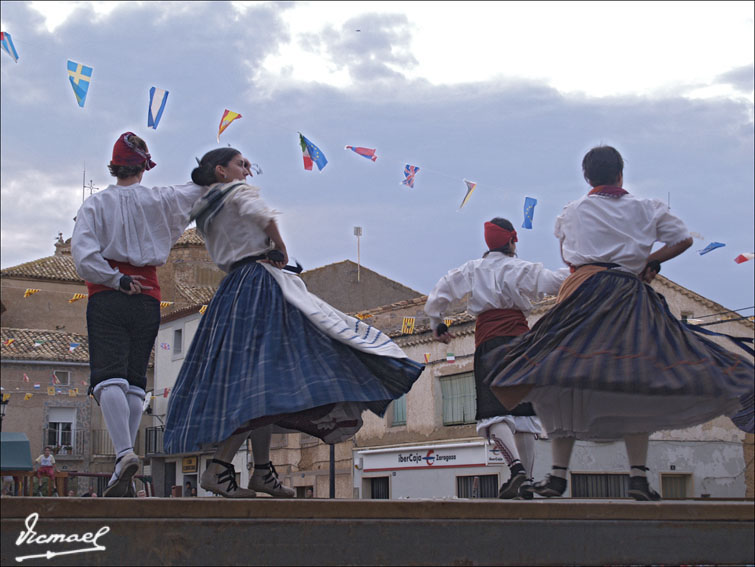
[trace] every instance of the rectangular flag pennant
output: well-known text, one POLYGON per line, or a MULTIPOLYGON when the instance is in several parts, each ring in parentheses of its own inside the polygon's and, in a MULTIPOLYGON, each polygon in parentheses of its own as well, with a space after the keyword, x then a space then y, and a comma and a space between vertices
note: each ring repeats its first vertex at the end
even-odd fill
POLYGON ((2 399, 3 403, 8 403, 11 397, 11 394, 9 393, 3 393, 2 395, 2 399))
POLYGON ((304 165, 305 170, 312 170, 313 163, 317 165, 320 171, 326 166, 327 160, 324 155, 318 147, 300 133, 299 132, 300 140, 300 144, 302 149, 304 165))
POLYGON ((532 229, 532 223, 534 216, 534 208, 537 203, 536 199, 530 197, 526 197, 524 205, 524 221, 522 227, 528 229, 532 229))
POLYGON ((13 58, 17 64, 18 59, 18 55, 14 45, 10 34, 6 32, 0 32, 0 45, 5 52, 13 58))
POLYGON ((166 398, 167 398, 170 391, 170 389, 169 388, 165 388, 163 393, 163 397, 166 398))
POLYGON ((42 346, 46 341, 44 340, 35 340, 33 346, 35 348, 42 346))
POLYGON ((170 350, 170 344, 166 343, 161 343, 160 345, 161 349, 166 350, 170 350))
POLYGON ((735 262, 739 264, 746 262, 755 258, 755 253, 744 253, 737 256, 734 260, 735 262))
POLYGON ((73 89, 78 105, 83 109, 94 68, 69 60, 68 59, 67 64, 69 79, 73 89))
POLYGON ((411 188, 414 188, 415 175, 419 172, 420 168, 417 166, 413 166, 409 164, 406 164, 404 172, 405 179, 401 183, 411 188))
POLYGON ((73 389, 69 389, 68 393, 69 397, 76 397, 78 393, 78 389, 76 388, 71 388, 73 389))
POLYGON ((34 389, 41 389, 41 385, 37 383, 36 382, 33 386, 34 389))
POLYGON ((55 396, 56 391, 54 386, 49 386, 47 389, 47 395, 50 396, 55 396))
POLYGON ((217 137, 219 143, 219 137, 222 133, 233 121, 243 117, 239 113, 233 112, 229 110, 225 109, 220 122, 217 137))
POLYGON ((463 199, 459 208, 460 210, 468 202, 470 198, 476 187, 476 183, 465 179, 463 180, 467 187, 467 192, 463 199))
POLYGON ((402 333, 407 334, 413 334, 415 325, 415 317, 404 317, 402 325, 402 333))
POLYGON ((430 360, 431 353, 424 353, 424 362, 429 364, 430 360))
POLYGON ((26 383, 28 383, 30 380, 27 374, 25 372, 23 375, 23 381, 26 383))
POLYGON ((698 251, 700 255, 703 255, 708 253, 718 248, 723 247, 726 245, 724 243, 716 242, 711 242, 710 244, 703 249, 698 251))
POLYGON ((72 297, 67 302, 72 303, 79 300, 87 298, 88 296, 87 294, 79 293, 74 293, 72 297))
POLYGON ((26 298, 41 291, 42 290, 38 289, 27 288, 24 293, 24 298, 26 298))
POLYGON ((344 149, 350 150, 374 162, 377 160, 376 149, 367 148, 363 147, 356 147, 348 145, 344 149))
POLYGON ((52 376, 53 385, 54 384, 60 384, 60 382, 55 373, 53 371, 52 376))
POLYGON ((70 343, 69 346, 69 352, 73 352, 74 350, 80 346, 80 343, 70 343))
POLYGON ((453 353, 447 353, 447 357, 446 359, 448 363, 455 363, 455 354, 453 353))
POLYGON ((156 129, 164 111, 166 104, 169 91, 164 90, 153 86, 150 90, 150 99, 148 111, 148 127, 156 129))
POLYGON ((33 394, 31 393, 26 393, 24 397, 25 402, 26 401, 30 400, 33 396, 33 394))

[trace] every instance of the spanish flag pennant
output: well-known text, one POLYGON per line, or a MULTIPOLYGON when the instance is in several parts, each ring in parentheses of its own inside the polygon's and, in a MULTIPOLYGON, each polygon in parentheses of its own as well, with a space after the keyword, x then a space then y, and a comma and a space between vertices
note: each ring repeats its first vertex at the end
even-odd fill
POLYGON ((3 345, 6 346, 10 346, 15 340, 14 338, 10 338, 3 341, 3 345))
POLYGON ((222 133, 234 120, 242 118, 241 114, 225 109, 220 122, 217 137, 219 143, 219 137, 222 133))
POLYGON ((430 359, 431 353, 424 353, 424 359, 425 363, 429 363, 430 361, 430 359))
POLYGON ((413 334, 415 325, 415 317, 404 317, 402 325, 402 334, 413 334))
POLYGON ((26 298, 32 295, 41 291, 42 290, 38 289, 27 288, 24 293, 24 298, 26 298))

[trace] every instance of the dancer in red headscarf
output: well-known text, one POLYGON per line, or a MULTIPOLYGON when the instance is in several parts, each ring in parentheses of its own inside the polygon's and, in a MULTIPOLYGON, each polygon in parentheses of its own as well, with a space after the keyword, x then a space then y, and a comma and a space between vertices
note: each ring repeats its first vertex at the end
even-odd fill
POLYGON ((116 452, 115 471, 103 496, 135 496, 132 479, 139 467, 139 460, 133 449, 142 415, 145 395, 147 365, 160 323, 160 291, 156 268, 166 262, 172 247, 188 225, 192 206, 202 195, 204 187, 191 183, 185 185, 148 188, 140 184, 144 172, 154 167, 146 143, 131 131, 120 135, 115 143, 109 170, 118 182, 89 197, 78 211, 72 239, 72 253, 78 273, 86 282, 88 289, 87 323, 90 359, 90 390, 99 404, 116 452))
POLYGON ((484 225, 485 240, 489 249, 482 258, 469 261, 445 275, 436 285, 428 297, 424 311, 429 315, 436 340, 446 343, 453 337, 441 320, 451 303, 469 294, 467 312, 476 316, 474 369, 476 389, 477 418, 477 432, 496 446, 508 464, 511 474, 509 480, 499 489, 499 498, 531 497, 531 491, 521 489, 531 479, 534 462, 534 441, 542 426, 530 403, 523 403, 509 411, 496 398, 483 380, 489 370, 483 362, 483 356, 492 349, 507 344, 515 337, 529 331, 526 316, 532 308, 531 302, 542 298, 547 294, 555 295, 569 273, 567 269, 552 271, 544 268, 542 264, 529 262, 516 257, 517 234, 509 220, 495 217, 484 225))

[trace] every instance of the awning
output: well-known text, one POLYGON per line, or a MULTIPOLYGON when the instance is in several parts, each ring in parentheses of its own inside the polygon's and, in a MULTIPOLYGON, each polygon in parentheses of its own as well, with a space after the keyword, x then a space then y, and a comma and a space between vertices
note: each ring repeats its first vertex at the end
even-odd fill
POLYGON ((0 435, 0 470, 29 471, 33 469, 30 447, 30 443, 25 433, 17 432, 2 432, 0 435))

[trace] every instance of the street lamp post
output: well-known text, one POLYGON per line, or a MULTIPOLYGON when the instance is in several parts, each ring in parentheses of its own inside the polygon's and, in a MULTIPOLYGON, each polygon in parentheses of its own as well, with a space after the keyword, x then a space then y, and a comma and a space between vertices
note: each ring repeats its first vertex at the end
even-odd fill
POLYGON ((6 409, 9 402, 9 398, 8 396, 7 398, 5 394, 2 396, 2 400, 0 400, 0 433, 2 433, 2 422, 6 414, 6 409))

